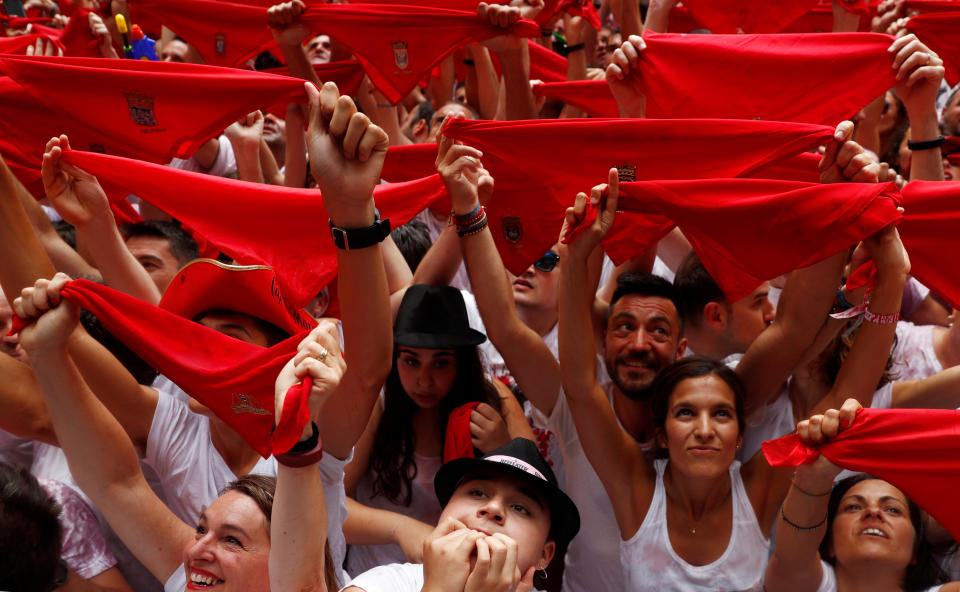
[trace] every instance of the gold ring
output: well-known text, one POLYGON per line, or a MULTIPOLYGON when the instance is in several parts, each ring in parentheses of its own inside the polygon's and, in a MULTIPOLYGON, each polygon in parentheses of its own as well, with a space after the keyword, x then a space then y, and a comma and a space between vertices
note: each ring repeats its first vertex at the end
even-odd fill
POLYGON ((329 355, 329 351, 321 345, 321 352, 316 356, 315 356, 317 360, 321 361, 319 362, 324 362, 328 355, 329 355))

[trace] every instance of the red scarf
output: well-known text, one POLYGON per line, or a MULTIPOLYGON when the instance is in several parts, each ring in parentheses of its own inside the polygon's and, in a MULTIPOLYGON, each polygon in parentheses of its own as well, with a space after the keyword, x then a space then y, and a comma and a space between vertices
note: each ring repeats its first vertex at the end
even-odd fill
POLYGON ((619 114, 619 107, 605 80, 578 80, 572 81, 546 82, 533 87, 534 94, 563 102, 576 108, 593 117, 608 118, 617 118, 619 114))
MULTIPOLYGON (((654 181, 621 184, 619 210, 647 215, 652 214, 675 222, 690 241, 706 268, 731 302, 747 296, 761 282, 798 268, 811 265, 852 245, 900 219, 897 209, 899 195, 894 184, 827 184, 755 179, 712 179, 696 181, 654 181)), ((615 235, 605 241, 611 258, 618 263, 629 256, 644 252, 657 243, 639 237, 628 221, 625 236, 615 235), (631 242, 635 248, 627 252, 631 242)), ((621 223, 618 215, 614 230, 621 223)))
POLYGON ((960 25, 960 13, 954 12, 938 12, 927 14, 922 14, 911 18, 907 23, 907 29, 916 34, 919 39, 937 53, 944 63, 946 81, 952 85, 957 84, 960 79, 960 25))
POLYGON ((544 82, 561 82, 567 80, 567 58, 561 56, 555 52, 531 40, 529 41, 530 73, 530 80, 540 80, 544 82))
POLYGON ((443 455, 443 463, 459 458, 475 458, 470 426, 472 412, 478 406, 480 402, 469 402, 455 409, 449 415, 446 427, 443 455))
POLYGON ((902 191, 905 212, 903 221, 899 228, 902 240, 910 256, 912 275, 945 299, 955 308, 960 307, 960 270, 956 269, 951 245, 957 240, 957 229, 960 222, 960 181, 942 182, 912 181, 902 191))
MULTIPOLYGON (((159 62, 143 60, 0 56, 0 69, 24 87, 39 101, 58 114, 57 119, 73 123, 98 139, 99 151, 127 155, 157 162, 167 162, 174 157, 188 158, 207 140, 250 111, 282 100, 301 102, 306 99, 302 80, 262 73, 210 66, 159 62)), ((5 102, 0 108, 0 117, 4 116, 9 106, 5 102)), ((35 141, 44 143, 50 138, 48 134, 35 141)), ((88 144, 80 143, 75 146, 86 148, 88 144)))
MULTIPOLYGON (((367 73, 375 87, 393 104, 403 99, 436 64, 462 44, 482 41, 504 33, 502 29, 490 25, 482 21, 475 12, 401 5, 354 4, 318 4, 309 6, 301 19, 316 30, 323 31, 339 41, 353 52, 364 65, 367 73)), ((520 20, 511 27, 510 33, 524 37, 537 37, 540 33, 539 25, 527 20, 520 20)))
POLYGON ((647 97, 647 116, 653 118, 695 117, 757 119, 819 123, 832 126, 847 118, 895 84, 892 58, 887 49, 894 38, 886 35, 857 33, 785 35, 678 35, 647 32, 644 37, 648 47, 640 56, 642 74, 639 81, 647 97))
MULTIPOLYGON (((98 177, 100 181, 134 193, 179 219, 211 241, 240 264, 262 264, 274 268, 280 280, 281 289, 295 309, 303 308, 337 273, 336 250, 326 223, 329 217, 316 189, 297 189, 246 182, 179 170, 153 164, 86 152, 66 151, 63 159, 98 177)), ((382 218, 390 218, 393 227, 405 223, 436 200, 446 196, 438 176, 407 183, 378 185, 373 192, 382 218)))
MULTIPOLYGON (((363 67, 358 60, 351 59, 312 66, 322 84, 331 81, 337 85, 340 94, 355 96, 364 75, 363 67)), ((265 110, 283 119, 286 117, 287 102, 279 102, 265 110)), ((263 70, 262 72, 284 76, 289 76, 289 71, 286 66, 263 70)))
POLYGON ((702 23, 714 34, 731 33, 778 33, 802 16, 817 4, 817 0, 799 0, 776 2, 759 2, 755 0, 685 0, 684 4, 690 11, 696 20, 702 23))
POLYGON ((694 120, 569 119, 501 122, 454 120, 448 124, 446 134, 482 151, 484 164, 496 180, 496 195, 487 209, 490 227, 505 265, 518 275, 544 253, 557 239, 565 208, 573 203, 574 195, 606 180, 609 167, 618 166, 623 180, 721 178, 753 175, 762 168, 815 147, 832 137, 832 130, 824 126, 763 121, 715 120, 694 120))
POLYGON ((389 147, 387 153, 381 175, 384 180, 391 182, 398 182, 409 181, 436 174, 437 143, 427 143, 425 144, 417 144, 394 146, 389 147))
POLYGON ((33 46, 37 40, 46 37, 38 34, 33 34, 29 35, 23 35, 11 37, 0 37, 0 54, 9 54, 24 55, 28 46, 33 46))
POLYGON ((263 456, 287 451, 299 437, 305 424, 301 411, 305 392, 296 397, 288 396, 280 425, 271 438, 270 430, 274 423, 274 391, 276 376, 294 354, 303 335, 294 336, 270 348, 265 348, 236 339, 112 289, 79 278, 69 283, 61 292, 64 298, 93 313, 110 332, 153 367, 169 378, 191 396, 208 407, 263 456))
POLYGON ((197 50, 206 64, 231 67, 239 65, 262 52, 276 46, 267 23, 267 7, 240 3, 236 4, 212 0, 139 0, 131 3, 131 16, 134 22, 140 22, 145 17, 157 20, 175 32, 197 50))
POLYGON ((100 47, 100 38, 94 35, 89 26, 88 17, 91 11, 77 8, 70 19, 59 40, 63 48, 65 56, 80 57, 101 58, 100 47))
POLYGON ((862 409, 851 426, 821 446, 805 445, 795 433, 763 444, 763 452, 772 467, 788 467, 812 463, 821 453, 837 465, 854 471, 865 472, 890 482, 934 517, 956 539, 960 539, 960 508, 950 493, 957 490, 952 484, 960 475, 960 412, 952 410, 901 409, 894 410, 862 409))

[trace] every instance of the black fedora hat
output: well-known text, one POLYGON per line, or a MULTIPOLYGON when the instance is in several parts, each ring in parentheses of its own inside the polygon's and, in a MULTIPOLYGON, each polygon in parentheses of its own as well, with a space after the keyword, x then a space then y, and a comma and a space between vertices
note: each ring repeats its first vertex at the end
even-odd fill
POLYGON ((456 489, 466 476, 480 472, 494 472, 514 476, 529 482, 545 499, 550 509, 551 519, 551 538, 561 547, 569 543, 580 529, 580 517, 576 505, 560 488, 552 469, 539 453, 536 444, 525 438, 516 438, 507 444, 494 450, 480 458, 463 458, 455 459, 444 464, 437 473, 434 480, 435 492, 441 505, 445 507, 456 489))
POLYGON ((394 328, 394 340, 396 345, 431 349, 454 348, 479 345, 487 339, 483 333, 470 328, 463 297, 458 289, 448 286, 432 286, 416 284, 409 287, 404 295, 398 310, 394 328))

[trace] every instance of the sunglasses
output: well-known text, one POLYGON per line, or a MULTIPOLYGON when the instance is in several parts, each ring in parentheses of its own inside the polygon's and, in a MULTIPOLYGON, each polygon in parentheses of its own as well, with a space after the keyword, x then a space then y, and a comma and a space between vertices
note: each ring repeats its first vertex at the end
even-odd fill
POLYGON ((556 266, 560 259, 559 255, 551 251, 547 251, 543 256, 533 263, 534 267, 539 270, 545 272, 551 272, 556 266))

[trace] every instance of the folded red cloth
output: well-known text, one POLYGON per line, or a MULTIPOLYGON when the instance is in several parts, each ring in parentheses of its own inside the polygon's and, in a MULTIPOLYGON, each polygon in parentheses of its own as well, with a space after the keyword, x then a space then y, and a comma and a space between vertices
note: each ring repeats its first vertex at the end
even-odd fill
POLYGON ((763 452, 770 466, 787 467, 811 463, 823 454, 836 465, 855 471, 868 473, 892 483, 936 519, 956 539, 960 538, 960 507, 949 492, 956 491, 952 484, 960 485, 960 413, 954 410, 897 409, 893 410, 862 409, 851 426, 823 445, 814 446, 803 443, 795 433, 763 444, 763 452))
MULTIPOLYGON (((148 163, 87 152, 66 151, 63 159, 98 177, 101 182, 134 193, 179 219, 211 241, 240 264, 262 264, 274 268, 280 280, 281 291, 296 309, 305 306, 337 274, 337 255, 327 224, 328 217, 317 189, 297 189, 246 182, 184 171, 148 163)), ((382 218, 389 218, 394 226, 403 224, 436 200, 447 197, 438 176, 405 183, 378 185, 373 192, 382 218)))
POLYGON ((945 78, 952 86, 960 82, 960 36, 957 32, 960 28, 960 12, 933 12, 927 14, 923 14, 910 18, 906 26, 908 31, 915 33, 920 40, 937 53, 944 63, 945 71, 945 78))
MULTIPOLYGON (((396 103, 406 96, 433 67, 462 44, 482 41, 506 33, 503 29, 492 26, 481 20, 475 12, 416 6, 365 4, 316 4, 308 7, 301 19, 316 30, 328 34, 350 49, 364 65, 367 73, 375 87, 392 103, 396 103)), ((535 37, 540 35, 540 28, 534 22, 521 19, 510 28, 509 33, 523 37, 535 37)))
MULTIPOLYGON (((247 113, 279 101, 304 102, 306 96, 302 80, 284 76, 212 66, 139 60, 49 57, 0 56, 0 69, 33 95, 34 99, 58 114, 57 120, 70 122, 70 126, 56 133, 70 133, 69 129, 81 128, 97 140, 76 145, 79 149, 98 144, 94 151, 132 156, 156 162, 167 162, 174 157, 188 158, 207 140, 247 113)), ((9 106, 5 100, 0 106, 0 118, 4 118, 9 106)), ((51 135, 35 139, 41 149, 51 135)), ((22 126, 33 117, 14 124, 22 126)), ((17 131, 31 134, 31 129, 17 131)))
POLYGON ((911 274, 937 294, 945 299, 955 308, 960 308, 960 273, 955 258, 949 255, 957 238, 957 229, 960 222, 960 181, 940 182, 912 181, 902 190, 904 213, 904 219, 899 228, 903 244, 910 256, 911 274))
POLYGON ((271 437, 270 430, 274 423, 275 380, 281 369, 296 352, 303 335, 294 336, 270 348, 249 344, 102 285, 80 279, 69 282, 62 292, 64 298, 93 313, 110 332, 153 367, 162 373, 191 396, 209 408, 263 456, 285 452, 298 440, 310 414, 303 415, 309 386, 292 396, 288 394, 280 424, 271 437))
POLYGON ((688 8, 695 18, 713 33, 779 33, 788 25, 795 21, 816 5, 818 0, 799 0, 780 2, 759 2, 755 0, 686 0, 682 3, 688 8))
POLYGON ((459 458, 474 458, 475 456, 470 427, 470 418, 473 411, 478 406, 480 402, 469 402, 453 410, 448 417, 446 428, 443 455, 443 463, 459 458))

